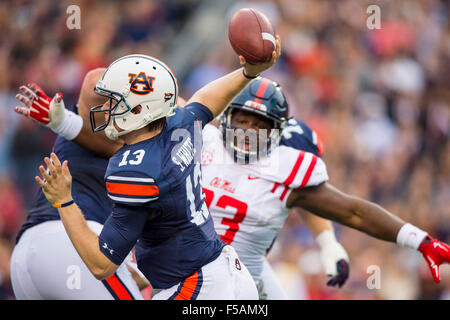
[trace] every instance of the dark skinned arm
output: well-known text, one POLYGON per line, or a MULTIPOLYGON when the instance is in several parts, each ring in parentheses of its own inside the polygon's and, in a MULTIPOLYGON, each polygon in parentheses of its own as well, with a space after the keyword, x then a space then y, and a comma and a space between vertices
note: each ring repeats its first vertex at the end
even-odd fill
POLYGON ((376 238, 392 242, 396 242, 396 238, 399 231, 405 222, 378 205, 368 201, 353 196, 347 195, 328 183, 324 183, 318 186, 294 190, 287 200, 287 207, 301 207, 309 211, 326 219, 329 219, 352 228, 356 229, 376 238))

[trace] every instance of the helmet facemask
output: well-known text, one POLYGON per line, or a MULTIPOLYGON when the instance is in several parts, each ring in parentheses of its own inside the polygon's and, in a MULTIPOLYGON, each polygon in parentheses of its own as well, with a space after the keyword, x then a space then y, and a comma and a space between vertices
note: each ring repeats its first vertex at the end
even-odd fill
MULTIPOLYGON (((233 115, 237 109, 231 106, 221 115, 221 128, 223 136, 224 145, 226 149, 233 158, 235 162, 242 164, 248 164, 256 162, 270 155, 271 151, 278 145, 281 137, 281 131, 284 126, 283 122, 278 120, 262 116, 261 119, 271 122, 270 129, 260 128, 258 130, 252 129, 245 129, 233 124, 233 115)), ((257 115, 253 110, 249 110, 241 109, 253 115, 257 115)))
POLYGON ((224 143, 226 149, 232 155, 234 160, 241 163, 246 164, 255 162, 271 154, 272 150, 278 145, 281 138, 281 132, 287 124, 288 108, 288 104, 279 84, 267 78, 257 77, 251 81, 231 103, 225 111, 221 114, 220 120, 224 143), (258 130, 244 130, 232 122, 236 110, 243 111, 271 125, 266 126, 256 122, 254 125, 258 126, 258 130))
POLYGON ((109 107, 106 109, 104 108, 105 104, 98 105, 92 108, 90 114, 90 119, 92 130, 95 132, 97 132, 105 130, 107 137, 113 140, 117 140, 118 137, 124 133, 118 131, 114 126, 114 117, 118 117, 122 116, 133 109, 127 104, 126 100, 122 94, 109 91, 105 89, 100 88, 96 86, 94 90, 96 93, 109 99, 109 107), (108 116, 103 124, 97 125, 95 117, 95 113, 101 113, 109 115, 108 116))

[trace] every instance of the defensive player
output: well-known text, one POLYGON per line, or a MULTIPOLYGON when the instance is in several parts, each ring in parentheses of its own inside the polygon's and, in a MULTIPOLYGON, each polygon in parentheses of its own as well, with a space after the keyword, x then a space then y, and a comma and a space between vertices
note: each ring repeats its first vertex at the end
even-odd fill
MULTIPOLYGON (((224 241, 233 245, 259 285, 261 295, 267 294, 269 298, 274 297, 265 287, 276 288, 276 282, 268 264, 264 259, 264 255, 285 220, 287 211, 282 209, 299 207, 323 217, 364 232, 379 239, 395 242, 401 246, 419 250, 425 258, 430 268, 435 281, 439 282, 439 264, 450 262, 450 246, 430 237, 427 233, 412 225, 403 221, 376 204, 344 194, 329 183, 326 167, 320 156, 322 152, 315 133, 302 122, 294 119, 288 120, 288 105, 278 84, 266 78, 259 78, 252 81, 224 112, 220 119, 220 129, 210 125, 205 126, 202 160, 204 192, 218 233, 224 241), (275 142, 281 137, 281 143, 277 147, 275 142), (257 143, 251 143, 253 137, 257 143)), ((335 241, 333 234, 326 231, 318 241, 323 243, 335 241)), ((341 261, 337 268, 347 268, 341 261)))
MULTIPOLYGON (((202 152, 203 184, 207 204, 213 217, 216 230, 224 242, 233 245, 256 281, 260 299, 284 299, 288 298, 275 276, 265 257, 287 217, 289 212, 286 206, 286 201, 293 189, 313 186, 323 183, 327 178, 325 166, 320 157, 320 144, 314 143, 314 132, 304 124, 292 119, 287 121, 288 105, 281 89, 275 82, 265 78, 259 78, 252 81, 233 101, 220 118, 219 128, 209 124, 204 128, 204 143, 202 152), (281 139, 281 146, 276 148, 281 139)), ((342 286, 348 277, 349 270, 347 253, 336 240, 331 222, 303 212, 302 219, 320 246, 322 261, 327 275, 332 276, 328 284, 342 286)))
MULTIPOLYGON (((56 208, 52 207, 40 190, 23 226, 18 235, 11 259, 11 278, 14 292, 17 299, 60 299, 65 300, 84 299, 142 299, 141 293, 126 267, 123 263, 112 276, 102 281, 97 280, 86 267, 70 241, 65 230, 56 208)), ((101 103, 106 99, 84 93, 93 90, 94 85, 89 79, 100 76, 105 70, 93 70, 86 76, 77 105, 66 111, 62 105, 61 95, 57 95, 50 108, 51 99, 35 84, 21 87, 17 97, 25 106, 15 108, 17 112, 26 115, 40 124, 47 124, 59 134, 52 150, 59 158, 70 161, 70 169, 73 175, 72 195, 84 213, 87 224, 92 231, 98 234, 111 211, 112 203, 106 194, 103 180, 108 160, 80 147, 72 141, 82 129, 83 121, 88 123, 90 107, 94 104, 101 103)), ((97 151, 101 154, 103 145, 109 139, 102 133, 91 137, 90 141, 97 145, 97 151)), ((118 140, 116 144, 123 145, 118 140)))
POLYGON ((113 211, 98 236, 89 229, 81 211, 75 204, 71 194, 71 177, 66 161, 62 164, 53 152, 50 159, 44 158, 48 172, 41 165, 40 169, 43 179, 36 177, 46 197, 58 210, 70 239, 90 271, 100 280, 113 274, 135 244, 138 267, 158 292, 153 299, 257 299, 256 287, 247 269, 239 260, 233 248, 225 244, 216 233, 202 194, 200 160, 202 127, 223 111, 235 95, 241 91, 250 80, 272 65, 280 55, 280 44, 277 38, 277 47, 270 62, 258 65, 246 64, 244 58, 240 57, 242 68, 212 82, 196 92, 183 109, 175 108, 178 92, 176 80, 173 74, 165 64, 154 58, 142 55, 132 55, 121 58, 112 63, 95 87, 97 93, 108 98, 110 102, 91 110, 93 131, 105 130, 105 134, 112 140, 122 136, 126 144, 110 159, 105 176, 108 195, 114 202, 113 211), (97 112, 105 113, 106 122, 97 127, 94 117, 97 112))

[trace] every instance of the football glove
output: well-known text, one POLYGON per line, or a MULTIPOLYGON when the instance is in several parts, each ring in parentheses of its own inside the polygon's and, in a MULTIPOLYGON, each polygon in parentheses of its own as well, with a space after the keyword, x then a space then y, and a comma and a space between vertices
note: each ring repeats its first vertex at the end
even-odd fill
POLYGON ((439 266, 444 263, 450 263, 450 246, 442 242, 427 235, 421 243, 418 249, 423 255, 428 264, 432 274, 433 278, 436 283, 440 283, 439 266))
POLYGON ((321 261, 325 271, 326 275, 331 278, 327 283, 328 286, 335 286, 342 287, 348 278, 349 276, 349 259, 348 255, 346 251, 343 247, 336 239, 333 232, 330 230, 326 230, 320 234, 316 237, 316 241, 321 249, 320 253, 321 261))
POLYGON ((14 111, 19 114, 23 115, 33 120, 39 124, 47 127, 51 129, 56 133, 62 136, 68 140, 72 140, 78 135, 82 128, 83 124, 82 118, 71 111, 67 110, 64 104, 62 93, 57 93, 53 99, 47 96, 46 93, 36 84, 30 81, 30 83, 19 88, 19 92, 15 97, 24 105, 15 107, 14 111))

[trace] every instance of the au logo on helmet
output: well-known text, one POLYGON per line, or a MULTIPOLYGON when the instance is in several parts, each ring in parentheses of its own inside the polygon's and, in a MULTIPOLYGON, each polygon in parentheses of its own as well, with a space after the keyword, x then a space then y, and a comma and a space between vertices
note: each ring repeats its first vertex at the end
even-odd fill
POLYGON ((147 94, 154 91, 153 86, 153 82, 155 79, 155 77, 146 76, 145 72, 141 72, 137 75, 132 73, 127 74, 130 78, 129 83, 131 84, 130 89, 130 91, 136 94, 143 95, 147 94))

